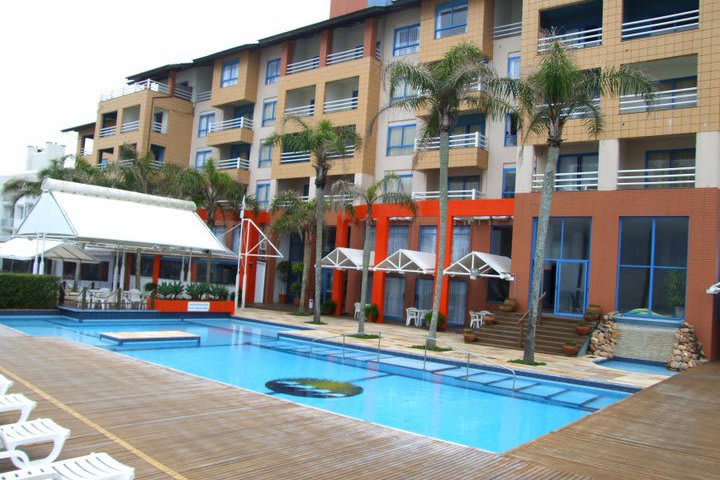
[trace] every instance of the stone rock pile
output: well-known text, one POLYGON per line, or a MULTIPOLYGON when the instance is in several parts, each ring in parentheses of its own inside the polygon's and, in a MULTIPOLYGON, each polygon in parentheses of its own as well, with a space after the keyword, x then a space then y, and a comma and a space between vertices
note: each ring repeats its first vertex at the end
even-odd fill
POLYGON ((671 358, 667 365, 669 369, 677 371, 683 371, 696 366, 706 360, 702 349, 702 345, 699 341, 693 326, 686 322, 684 322, 675 334, 675 342, 671 358))
POLYGON ((609 314, 603 316, 599 322, 597 327, 592 335, 589 346, 589 353, 595 355, 607 358, 613 358, 615 349, 619 335, 619 331, 616 323, 613 318, 613 314, 609 314))

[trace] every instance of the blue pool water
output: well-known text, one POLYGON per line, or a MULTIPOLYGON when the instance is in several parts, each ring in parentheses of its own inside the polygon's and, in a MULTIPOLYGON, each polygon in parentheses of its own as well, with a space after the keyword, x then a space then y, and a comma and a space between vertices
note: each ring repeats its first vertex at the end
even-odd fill
POLYGON ((70 317, 2 317, 0 323, 34 336, 57 336, 119 352, 125 355, 270 395, 367 421, 496 452, 506 451, 576 420, 627 396, 628 392, 553 381, 518 375, 513 393, 513 378, 504 372, 461 366, 429 361, 424 372, 421 360, 382 353, 378 359, 377 352, 348 349, 344 352, 337 345, 315 344, 292 338, 289 328, 247 321, 224 319, 161 320, 143 321, 118 319, 79 322, 70 317), (150 331, 148 330, 180 330, 201 335, 200 347, 193 342, 127 344, 122 346, 99 337, 104 332, 150 331), (362 393, 347 397, 330 388, 301 386, 299 390, 325 397, 292 395, 265 385, 272 381, 304 378, 349 382, 362 389, 362 393))
POLYGON ((614 369, 633 372, 669 376, 675 375, 677 372, 672 371, 667 369, 665 365, 661 363, 640 361, 627 359, 615 358, 614 359, 598 361, 596 363, 601 366, 614 369))

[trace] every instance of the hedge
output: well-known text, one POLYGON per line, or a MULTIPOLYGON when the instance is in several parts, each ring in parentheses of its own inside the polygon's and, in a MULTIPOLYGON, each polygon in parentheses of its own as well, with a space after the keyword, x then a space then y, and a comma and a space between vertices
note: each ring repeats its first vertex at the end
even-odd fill
POLYGON ((53 309, 57 307, 58 303, 59 289, 60 281, 58 277, 45 275, 37 275, 13 273, 0 273, 0 309, 53 309))

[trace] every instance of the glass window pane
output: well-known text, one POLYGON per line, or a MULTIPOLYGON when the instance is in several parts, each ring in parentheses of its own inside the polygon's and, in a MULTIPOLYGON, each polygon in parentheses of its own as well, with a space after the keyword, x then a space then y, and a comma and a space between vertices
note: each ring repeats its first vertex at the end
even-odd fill
POLYGON ((389 145, 392 146, 397 146, 401 145, 402 139, 402 129, 400 128, 391 128, 389 132, 389 145))
POLYGON ((466 225, 457 225, 453 227, 451 259, 452 262, 459 260, 470 252, 470 227, 466 225))
POLYGON ((420 226, 420 234, 419 251, 429 253, 436 253, 437 235, 437 226, 420 226))
POLYGON ((561 257, 561 245, 562 223, 562 219, 550 218, 549 222, 546 240, 545 259, 553 258, 556 259, 561 257))
POLYGON ((684 318, 685 297, 686 289, 686 271, 683 269, 670 269, 654 268, 652 298, 652 314, 657 315, 680 318, 684 318))
POLYGON ((569 218, 564 220, 563 243, 562 258, 567 259, 582 259, 589 260, 590 250, 591 220, 586 218, 569 218))
POLYGON ((408 249, 409 226, 405 225, 391 225, 389 229, 388 242, 388 255, 390 255, 401 249, 408 249))
POLYGON ((404 319, 404 293, 405 279, 402 277, 397 277, 387 276, 385 284, 385 293, 384 316, 391 319, 404 319))
POLYGON ((572 314, 583 314, 585 307, 585 292, 586 270, 586 264, 578 262, 559 262, 559 278, 557 287, 558 291, 557 308, 557 313, 572 314))
POLYGON ((617 290, 618 306, 619 311, 626 314, 647 315, 649 306, 648 301, 649 296, 650 272, 650 268, 620 267, 619 278, 617 290))
POLYGON ((620 264, 625 265, 650 265, 650 261, 652 236, 652 218, 642 217, 624 217, 621 223, 621 253, 620 264))
POLYGON ((688 219, 675 217, 656 218, 655 239, 655 266, 668 266, 687 267, 688 241, 688 219))
POLYGON ((418 278, 416 282, 415 303, 415 307, 419 309, 429 310, 432 308, 433 294, 433 288, 434 284, 433 279, 427 278, 418 278))
POLYGON ((450 280, 449 285, 448 315, 447 318, 448 324, 459 326, 465 324, 466 316, 467 292, 467 283, 463 280, 450 280))

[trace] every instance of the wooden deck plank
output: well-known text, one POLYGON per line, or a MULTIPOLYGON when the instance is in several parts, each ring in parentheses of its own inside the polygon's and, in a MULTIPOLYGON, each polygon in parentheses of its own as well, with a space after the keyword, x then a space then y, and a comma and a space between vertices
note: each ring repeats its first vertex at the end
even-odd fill
MULTIPOLYGON (((137 479, 276 479, 280 478, 307 479, 343 478, 366 479, 544 478, 549 480, 588 478, 505 455, 497 455, 336 415, 186 374, 100 349, 56 338, 16 337, 0 339, 0 371, 16 380, 14 391, 20 391, 39 401, 38 413, 52 418, 71 429, 72 433, 61 459, 94 451, 106 451, 121 461, 137 468, 137 479)), ((9 464, 0 462, 0 469, 9 469, 9 464)))

